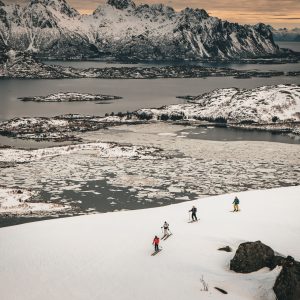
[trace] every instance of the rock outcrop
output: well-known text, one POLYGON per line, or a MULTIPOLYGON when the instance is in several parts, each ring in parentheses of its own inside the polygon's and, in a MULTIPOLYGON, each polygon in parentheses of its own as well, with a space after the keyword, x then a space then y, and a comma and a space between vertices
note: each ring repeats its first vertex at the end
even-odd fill
POLYGON ((248 242, 240 244, 233 259, 230 261, 230 269, 240 273, 248 273, 257 271, 262 268, 265 267, 272 269, 279 265, 283 268, 277 278, 273 289, 276 295, 276 299, 281 300, 300 300, 300 263, 296 261, 290 255, 285 258, 280 256, 276 256, 272 248, 258 241, 255 242, 248 242))
POLYGON ((230 265, 230 269, 236 272, 243 273, 249 273, 257 271, 262 268, 267 267, 272 268, 273 266, 274 251, 269 247, 259 241, 254 242, 248 242, 240 244, 233 259, 231 260, 230 265))

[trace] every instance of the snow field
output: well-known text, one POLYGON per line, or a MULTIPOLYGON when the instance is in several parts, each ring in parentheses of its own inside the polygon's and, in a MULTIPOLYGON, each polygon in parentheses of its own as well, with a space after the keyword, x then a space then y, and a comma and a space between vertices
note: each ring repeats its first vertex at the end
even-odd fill
POLYGON ((241 242, 260 240, 283 255, 293 255, 298 261, 300 257, 299 219, 298 214, 300 207, 299 196, 300 186, 270 190, 238 193, 241 203, 241 213, 231 213, 234 194, 212 197, 160 208, 123 212, 102 214, 39 222, 0 229, 0 270, 1 293, 5 299, 125 299, 217 299, 275 299, 272 287, 280 268, 271 271, 265 269, 249 274, 238 274, 229 270, 229 263, 234 254, 217 251, 219 247, 229 245, 235 250, 241 242), (155 234, 161 234, 160 228, 165 220, 169 223, 173 236, 161 244, 163 251, 156 256, 150 256, 153 250, 151 243, 155 234), (193 205, 197 205, 200 222, 188 224, 188 211, 193 205), (201 291, 202 287, 200 280, 202 276, 210 288, 208 292, 201 291), (215 286, 225 289, 229 293, 226 296, 215 290, 215 286))

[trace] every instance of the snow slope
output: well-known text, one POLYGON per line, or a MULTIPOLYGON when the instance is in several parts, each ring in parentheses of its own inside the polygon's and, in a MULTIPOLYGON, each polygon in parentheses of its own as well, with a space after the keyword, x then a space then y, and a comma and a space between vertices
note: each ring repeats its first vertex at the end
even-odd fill
POLYGON ((234 254, 217 251, 220 246, 230 245, 235 251, 240 242, 260 240, 285 256, 289 254, 300 260, 299 214, 300 204, 299 198, 300 186, 270 190, 238 193, 241 203, 241 213, 231 213, 231 203, 235 195, 224 195, 160 208, 94 215, 40 222, 0 229, 0 277, 1 295, 5 300, 66 299, 104 299, 109 300, 124 299, 160 299, 169 300, 228 299, 232 300, 253 299, 271 300, 276 298, 271 288, 281 268, 271 271, 265 269, 249 274, 239 274, 229 271, 229 262, 234 254), (164 250, 155 257, 150 256, 152 248, 151 242, 155 234, 161 234, 160 227, 166 219, 169 223, 173 236, 161 244, 164 250), (194 203, 198 207, 200 222, 188 224, 188 211, 194 203), (203 287, 200 281, 202 275, 209 287, 209 292, 201 291, 203 287), (215 286, 225 289, 229 294, 225 296, 214 289, 215 286))

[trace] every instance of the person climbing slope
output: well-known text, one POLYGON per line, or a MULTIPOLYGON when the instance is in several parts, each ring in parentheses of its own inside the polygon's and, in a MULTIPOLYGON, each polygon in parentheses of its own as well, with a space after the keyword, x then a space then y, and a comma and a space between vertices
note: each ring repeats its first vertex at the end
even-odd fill
POLYGON ((192 218, 192 221, 198 221, 196 214, 197 213, 197 209, 194 205, 191 210, 188 212, 192 212, 192 216, 191 214, 192 218))
POLYGON ((162 227, 160 227, 164 229, 164 234, 162 238, 162 239, 166 237, 170 234, 169 228, 169 224, 165 221, 162 227))
POLYGON ((155 252, 157 252, 159 251, 159 243, 160 241, 158 237, 156 235, 153 240, 153 244, 152 242, 153 246, 154 244, 155 252))
POLYGON ((238 198, 236 196, 232 204, 234 205, 234 209, 233 212, 238 212, 239 210, 239 204, 240 202, 238 198))

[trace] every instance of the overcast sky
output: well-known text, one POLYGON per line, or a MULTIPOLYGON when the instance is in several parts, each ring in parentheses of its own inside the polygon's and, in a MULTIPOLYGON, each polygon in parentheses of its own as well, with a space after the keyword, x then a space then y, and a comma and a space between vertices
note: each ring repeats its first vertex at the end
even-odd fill
MULTIPOLYGON (((141 0, 143 1, 137 0, 136 3, 163 3, 174 7, 176 10, 180 10, 186 7, 201 8, 207 10, 210 15, 234 22, 242 23, 255 24, 259 22, 262 22, 270 24, 277 28, 280 27, 300 27, 300 0, 141 0)), ((67 0, 71 5, 82 13, 90 13, 98 6, 107 1, 103 0, 67 0)), ((2 0, 6 3, 28 2, 30 0, 2 0)))

